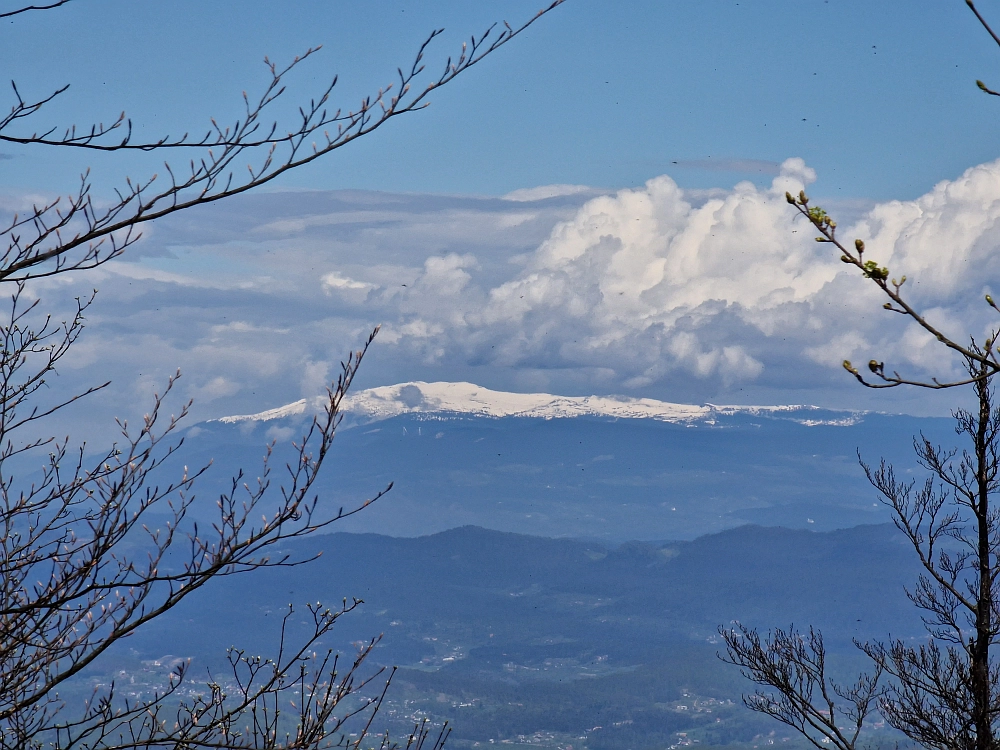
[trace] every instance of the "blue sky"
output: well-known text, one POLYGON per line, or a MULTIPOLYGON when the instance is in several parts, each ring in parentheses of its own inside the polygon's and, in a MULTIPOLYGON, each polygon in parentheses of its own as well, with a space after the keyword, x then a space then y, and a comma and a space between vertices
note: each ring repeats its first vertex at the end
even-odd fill
MULTIPOLYGON (((141 400, 179 365, 199 417, 261 410, 316 392, 341 355, 375 322, 387 326, 364 377, 367 386, 409 380, 468 380, 499 389, 623 394, 693 402, 798 403, 940 412, 951 402, 918 394, 875 395, 861 391, 836 367, 840 359, 882 353, 923 374, 934 367, 933 349, 912 330, 880 316, 880 302, 814 246, 783 204, 784 189, 804 185, 838 215, 845 230, 882 245, 881 259, 917 279, 916 301, 956 330, 978 332, 987 323, 975 301, 1000 285, 1000 271, 993 271, 1000 192, 996 129, 1000 101, 976 90, 977 77, 1000 88, 1000 52, 962 2, 857 2, 607 2, 570 0, 520 38, 431 97, 434 104, 252 195, 153 225, 132 254, 96 273, 38 287, 47 300, 96 285, 102 296, 63 376, 75 384, 114 374, 115 389, 92 401, 94 412, 141 400)), ((241 91, 255 92, 264 82, 264 54, 280 63, 319 43, 325 47, 291 82, 286 103, 294 106, 339 73, 338 102, 348 107, 390 80, 433 27, 447 28, 428 56, 433 71, 466 37, 497 20, 524 21, 539 2, 126 2, 77 0, 56 11, 19 16, 6 28, 0 61, 26 97, 71 82, 71 90, 37 119, 35 127, 112 120, 123 107, 149 136, 201 130, 212 115, 225 122, 238 115, 241 91)), ((0 164, 3 210, 70 189, 81 169, 92 164, 99 191, 159 168, 142 161, 4 147, 0 164)))
MULTIPOLYGON (((724 186, 741 176, 763 179, 753 168, 725 173, 726 164, 802 157, 819 172, 818 190, 824 194, 883 199, 916 197, 937 182, 993 157, 998 105, 976 90, 974 80, 1000 74, 996 48, 960 0, 897 2, 799 0, 683 2, 571 0, 522 39, 434 97, 434 107, 327 161, 288 177, 284 185, 322 189, 352 188, 495 195, 538 184, 569 183, 615 188, 634 186, 666 172, 686 187, 724 186)), ((349 104, 391 80, 429 30, 441 25, 448 31, 431 52, 432 65, 454 51, 461 39, 494 21, 527 19, 539 6, 539 0, 486 2, 200 2, 144 3, 110 0, 78 0, 57 11, 17 17, 5 37, 0 62, 26 93, 72 82, 62 107, 52 107, 51 124, 111 119, 123 108, 152 134, 202 129, 210 116, 231 120, 238 112, 239 94, 263 83, 262 56, 285 62, 310 46, 325 45, 320 55, 302 70, 289 97, 314 90, 333 73, 340 73, 343 100, 349 104)), ((33 157, 9 159, 0 178, 5 189, 56 188, 55 174, 74 177, 79 167, 33 157)))

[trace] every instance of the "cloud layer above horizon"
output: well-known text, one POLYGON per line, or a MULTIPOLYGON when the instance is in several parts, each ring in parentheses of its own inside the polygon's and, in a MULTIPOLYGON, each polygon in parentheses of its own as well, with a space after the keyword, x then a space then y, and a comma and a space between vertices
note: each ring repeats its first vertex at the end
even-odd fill
MULTIPOLYGON (((841 360, 876 357, 909 374, 947 376, 958 371, 928 336, 897 315, 883 311, 877 289, 842 264, 785 202, 785 192, 807 188, 816 176, 800 159, 787 159, 766 189, 745 181, 728 190, 684 191, 667 175, 611 194, 580 186, 541 186, 500 198, 399 195, 362 192, 282 192, 252 195, 173 218, 151 227, 133 253, 92 273, 37 284, 37 293, 48 301, 95 286, 102 291, 90 325, 61 374, 83 384, 111 374, 117 383, 108 400, 139 403, 178 366, 184 370, 183 393, 197 400, 197 417, 256 411, 317 393, 336 372, 338 360, 376 324, 384 325, 363 380, 366 386, 411 380, 467 380, 498 389, 576 394, 622 393, 674 401, 812 402, 848 406, 858 403, 858 387, 839 370, 841 360)), ((906 288, 913 303, 954 336, 981 335, 992 321, 982 295, 1000 288, 997 223, 1000 213, 1000 161, 972 168, 914 201, 880 203, 864 210, 845 202, 824 204, 838 220, 841 237, 865 240, 871 257, 908 280, 906 288)))

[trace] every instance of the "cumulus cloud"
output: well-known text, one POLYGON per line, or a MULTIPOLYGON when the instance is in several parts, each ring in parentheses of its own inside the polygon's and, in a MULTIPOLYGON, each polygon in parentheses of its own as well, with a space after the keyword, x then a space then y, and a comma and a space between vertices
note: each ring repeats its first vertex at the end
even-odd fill
MULTIPOLYGON (((379 323, 385 326, 365 373, 371 384, 415 379, 471 380, 496 388, 646 395, 673 400, 701 401, 729 398, 787 401, 786 388, 798 388, 795 401, 818 400, 809 394, 857 393, 839 368, 844 357, 864 362, 872 355, 913 375, 946 375, 957 371, 927 334, 883 309, 876 289, 840 261, 789 208, 783 194, 809 187, 816 174, 799 159, 788 159, 766 188, 744 181, 728 189, 688 192, 664 175, 640 187, 600 195, 559 186, 502 198, 463 198, 363 193, 300 193, 261 195, 207 208, 193 220, 161 224, 147 247, 69 284, 103 289, 89 332, 76 347, 63 373, 93 381, 113 373, 129 401, 180 365, 187 373, 183 395, 199 398, 203 416, 257 411, 317 392, 341 357, 379 323)), ((1000 162, 977 166, 912 201, 893 201, 851 211, 860 218, 837 229, 843 238, 865 240, 869 256, 908 280, 905 289, 916 306, 954 336, 980 335, 991 321, 981 295, 1000 287, 997 223, 1000 213, 1000 162)), ((39 294, 66 297, 68 281, 40 283, 39 294)))
POLYGON ((786 323, 781 309, 813 296, 838 273, 835 262, 818 258, 809 243, 790 239, 784 190, 799 190, 816 177, 800 160, 787 160, 770 189, 763 192, 744 182, 722 197, 710 198, 696 207, 674 181, 665 176, 652 179, 643 187, 593 199, 583 206, 572 220, 558 224, 518 276, 489 290, 487 304, 481 309, 470 309, 463 319, 465 344, 481 348, 487 342, 502 365, 614 366, 625 386, 649 385, 678 367, 698 378, 718 376, 728 383, 760 376, 764 365, 747 349, 738 332, 743 322, 769 336, 786 323))
MULTIPOLYGON (((461 290, 466 302, 461 312, 450 305, 445 316, 417 309, 403 317, 408 325, 441 332, 398 343, 434 347, 437 359, 462 356, 501 367, 601 372, 595 387, 607 388, 610 382, 625 388, 647 388, 679 372, 690 378, 718 381, 725 389, 738 382, 785 376, 780 372, 814 363, 836 369, 844 358, 880 357, 919 376, 957 374, 957 367, 921 328, 882 310, 878 291, 839 261, 828 245, 816 244, 807 224, 793 222, 784 195, 807 187, 816 176, 800 159, 788 159, 766 190, 744 181, 728 191, 697 196, 684 192, 666 175, 649 181, 645 186, 591 199, 569 220, 558 223, 514 277, 488 288, 477 288, 473 279, 462 278, 461 290)), ((918 200, 878 204, 853 226, 841 229, 842 237, 865 239, 871 256, 908 280, 906 292, 932 322, 959 338, 982 333, 991 321, 981 297, 998 283, 996 220, 1000 217, 1000 162, 974 167, 955 180, 943 182, 918 200)))
POLYGON ((335 272, 330 272, 321 277, 322 290, 328 295, 336 294, 353 301, 360 302, 367 298, 368 293, 377 288, 376 284, 360 281, 345 277, 335 272))

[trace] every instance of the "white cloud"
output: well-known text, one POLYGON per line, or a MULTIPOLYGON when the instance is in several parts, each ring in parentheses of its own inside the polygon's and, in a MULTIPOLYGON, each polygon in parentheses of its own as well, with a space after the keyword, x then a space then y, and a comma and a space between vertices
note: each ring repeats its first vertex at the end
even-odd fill
POLYGON ((343 276, 335 272, 331 272, 321 276, 321 283, 324 293, 329 296, 335 294, 348 301, 359 303, 364 301, 370 292, 378 288, 376 284, 360 281, 343 276))
MULTIPOLYGON (((338 360, 380 322, 384 329, 363 373, 364 384, 420 380, 468 380, 499 389, 646 395, 669 400, 707 401, 721 399, 788 400, 785 389, 797 388, 796 402, 822 392, 826 403, 857 404, 857 390, 838 368, 845 357, 864 363, 872 356, 913 375, 948 374, 955 364, 941 365, 938 345, 899 316, 883 311, 877 289, 842 263, 786 203, 784 193, 806 187, 816 176, 801 160, 789 158, 766 189, 745 181, 728 190, 684 191, 667 176, 607 196, 578 191, 555 202, 362 193, 302 193, 249 196, 205 210, 183 222, 165 222, 129 256, 90 274, 42 282, 33 289, 44 298, 65 299, 97 285, 102 294, 89 315, 90 327, 62 369, 63 377, 86 384, 112 377, 118 390, 94 398, 99 407, 135 404, 179 365, 186 371, 178 395, 196 398, 196 417, 260 411, 318 391, 338 360)), ((869 256, 909 279, 905 287, 916 305, 953 335, 980 334, 991 320, 981 295, 1000 288, 997 225, 1000 214, 1000 162, 976 167, 913 201, 880 203, 837 230, 847 240, 865 239, 869 256)))
POLYGON ((596 190, 590 186, 566 184, 554 184, 529 188, 524 188, 512 191, 502 196, 504 200, 519 202, 530 202, 551 199, 551 198, 583 194, 592 194, 596 190))
MULTIPOLYGON (((505 367, 544 365, 559 367, 614 368, 623 387, 644 387, 678 368, 700 378, 718 376, 727 384, 758 377, 765 367, 739 339, 738 329, 749 324, 768 337, 790 322, 782 312, 788 305, 808 300, 839 273, 837 262, 817 258, 813 244, 790 235, 785 189, 799 190, 815 175, 799 160, 788 160, 770 190, 761 191, 746 182, 720 197, 711 197, 695 206, 669 177, 654 178, 643 187, 589 200, 571 220, 559 223, 516 276, 487 290, 475 290, 467 273, 448 290, 448 294, 485 292, 485 305, 466 305, 459 318, 449 309, 451 344, 505 367), (706 337, 700 332, 722 318, 728 331, 714 330, 706 337)), ((409 319, 427 321, 432 313, 420 309, 409 319)), ((428 340, 428 345, 440 348, 441 340, 428 340)))
POLYGON ((218 376, 203 385, 194 389, 194 398, 200 401, 207 402, 213 401, 219 398, 235 395, 240 389, 240 385, 222 376, 218 376))
POLYGON ((289 333, 289 329, 285 328, 276 328, 258 325, 242 320, 236 320, 223 324, 219 324, 211 326, 211 332, 217 336, 227 336, 243 334, 255 334, 270 333, 285 334, 289 333))
POLYGON ((362 282, 341 276, 335 273, 327 273, 322 278, 322 283, 325 291, 338 290, 359 290, 368 291, 376 287, 374 285, 366 282, 362 282))
MULTIPOLYGON (((955 374, 955 366, 923 331, 882 310, 878 290, 838 261, 830 246, 815 243, 809 226, 795 217, 784 198, 785 190, 796 193, 816 178, 800 159, 788 159, 767 190, 744 181, 728 191, 694 195, 682 191, 669 177, 657 177, 640 188, 597 197, 584 204, 573 218, 558 224, 511 278, 485 288, 466 272, 443 294, 450 302, 443 307, 400 304, 401 318, 414 334, 393 341, 437 361, 474 360, 509 369, 543 368, 602 374, 594 386, 645 389, 681 374, 715 382, 724 390, 744 381, 786 376, 781 370, 818 364, 837 369, 844 358, 878 357, 921 376, 955 374), (616 373, 609 385, 607 368, 616 373)), ((997 245, 995 226, 1000 213, 1000 163, 978 166, 953 181, 941 184, 916 201, 878 204, 855 226, 840 230, 843 236, 865 238, 870 255, 910 278, 906 289, 929 317, 957 336, 982 329, 984 307, 977 302, 1000 274, 992 259, 997 245)))
POLYGON ((308 361, 302 365, 301 370, 300 387, 302 395, 308 397, 323 393, 326 387, 330 384, 331 366, 329 362, 323 361, 318 362, 308 361))

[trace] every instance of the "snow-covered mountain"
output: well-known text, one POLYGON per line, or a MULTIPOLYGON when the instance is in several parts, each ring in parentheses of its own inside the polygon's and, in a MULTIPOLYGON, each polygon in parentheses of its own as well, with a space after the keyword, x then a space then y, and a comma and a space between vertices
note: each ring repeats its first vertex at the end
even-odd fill
MULTIPOLYGON (((411 536, 467 525, 538 535, 598 538, 608 541, 686 539, 749 522, 820 530, 887 521, 888 515, 858 464, 858 453, 871 462, 885 456, 901 474, 917 470, 912 453, 912 436, 922 433, 949 446, 954 441, 952 420, 865 412, 834 411, 813 406, 749 406, 689 405, 622 397, 503 393, 468 383, 410 382, 358 391, 345 400, 343 429, 314 489, 330 508, 349 507, 394 482, 390 495, 337 525, 340 530, 411 536)), ((273 465, 282 468, 324 400, 308 399, 258 413, 226 417, 190 427, 183 448, 171 458, 180 466, 214 461, 211 474, 201 484, 207 514, 216 512, 212 497, 229 487, 231 473, 256 471, 264 445, 275 442, 273 465)), ((271 476, 276 484, 284 477, 280 471, 271 476)))
MULTIPOLYGON (((522 417, 549 419, 585 416, 653 420, 678 424, 714 423, 719 416, 750 415, 786 418, 807 426, 826 425, 848 426, 856 423, 862 414, 854 412, 833 412, 813 406, 790 405, 774 406, 731 406, 678 404, 651 399, 616 396, 569 397, 540 393, 515 393, 495 391, 468 382, 443 382, 427 383, 418 381, 368 389, 349 396, 345 401, 343 411, 363 424, 405 415, 422 415, 428 418, 481 417, 491 418, 522 417)), ((321 399, 301 399, 291 404, 254 414, 222 417, 219 421, 224 423, 265 422, 311 413, 322 407, 321 399)))

